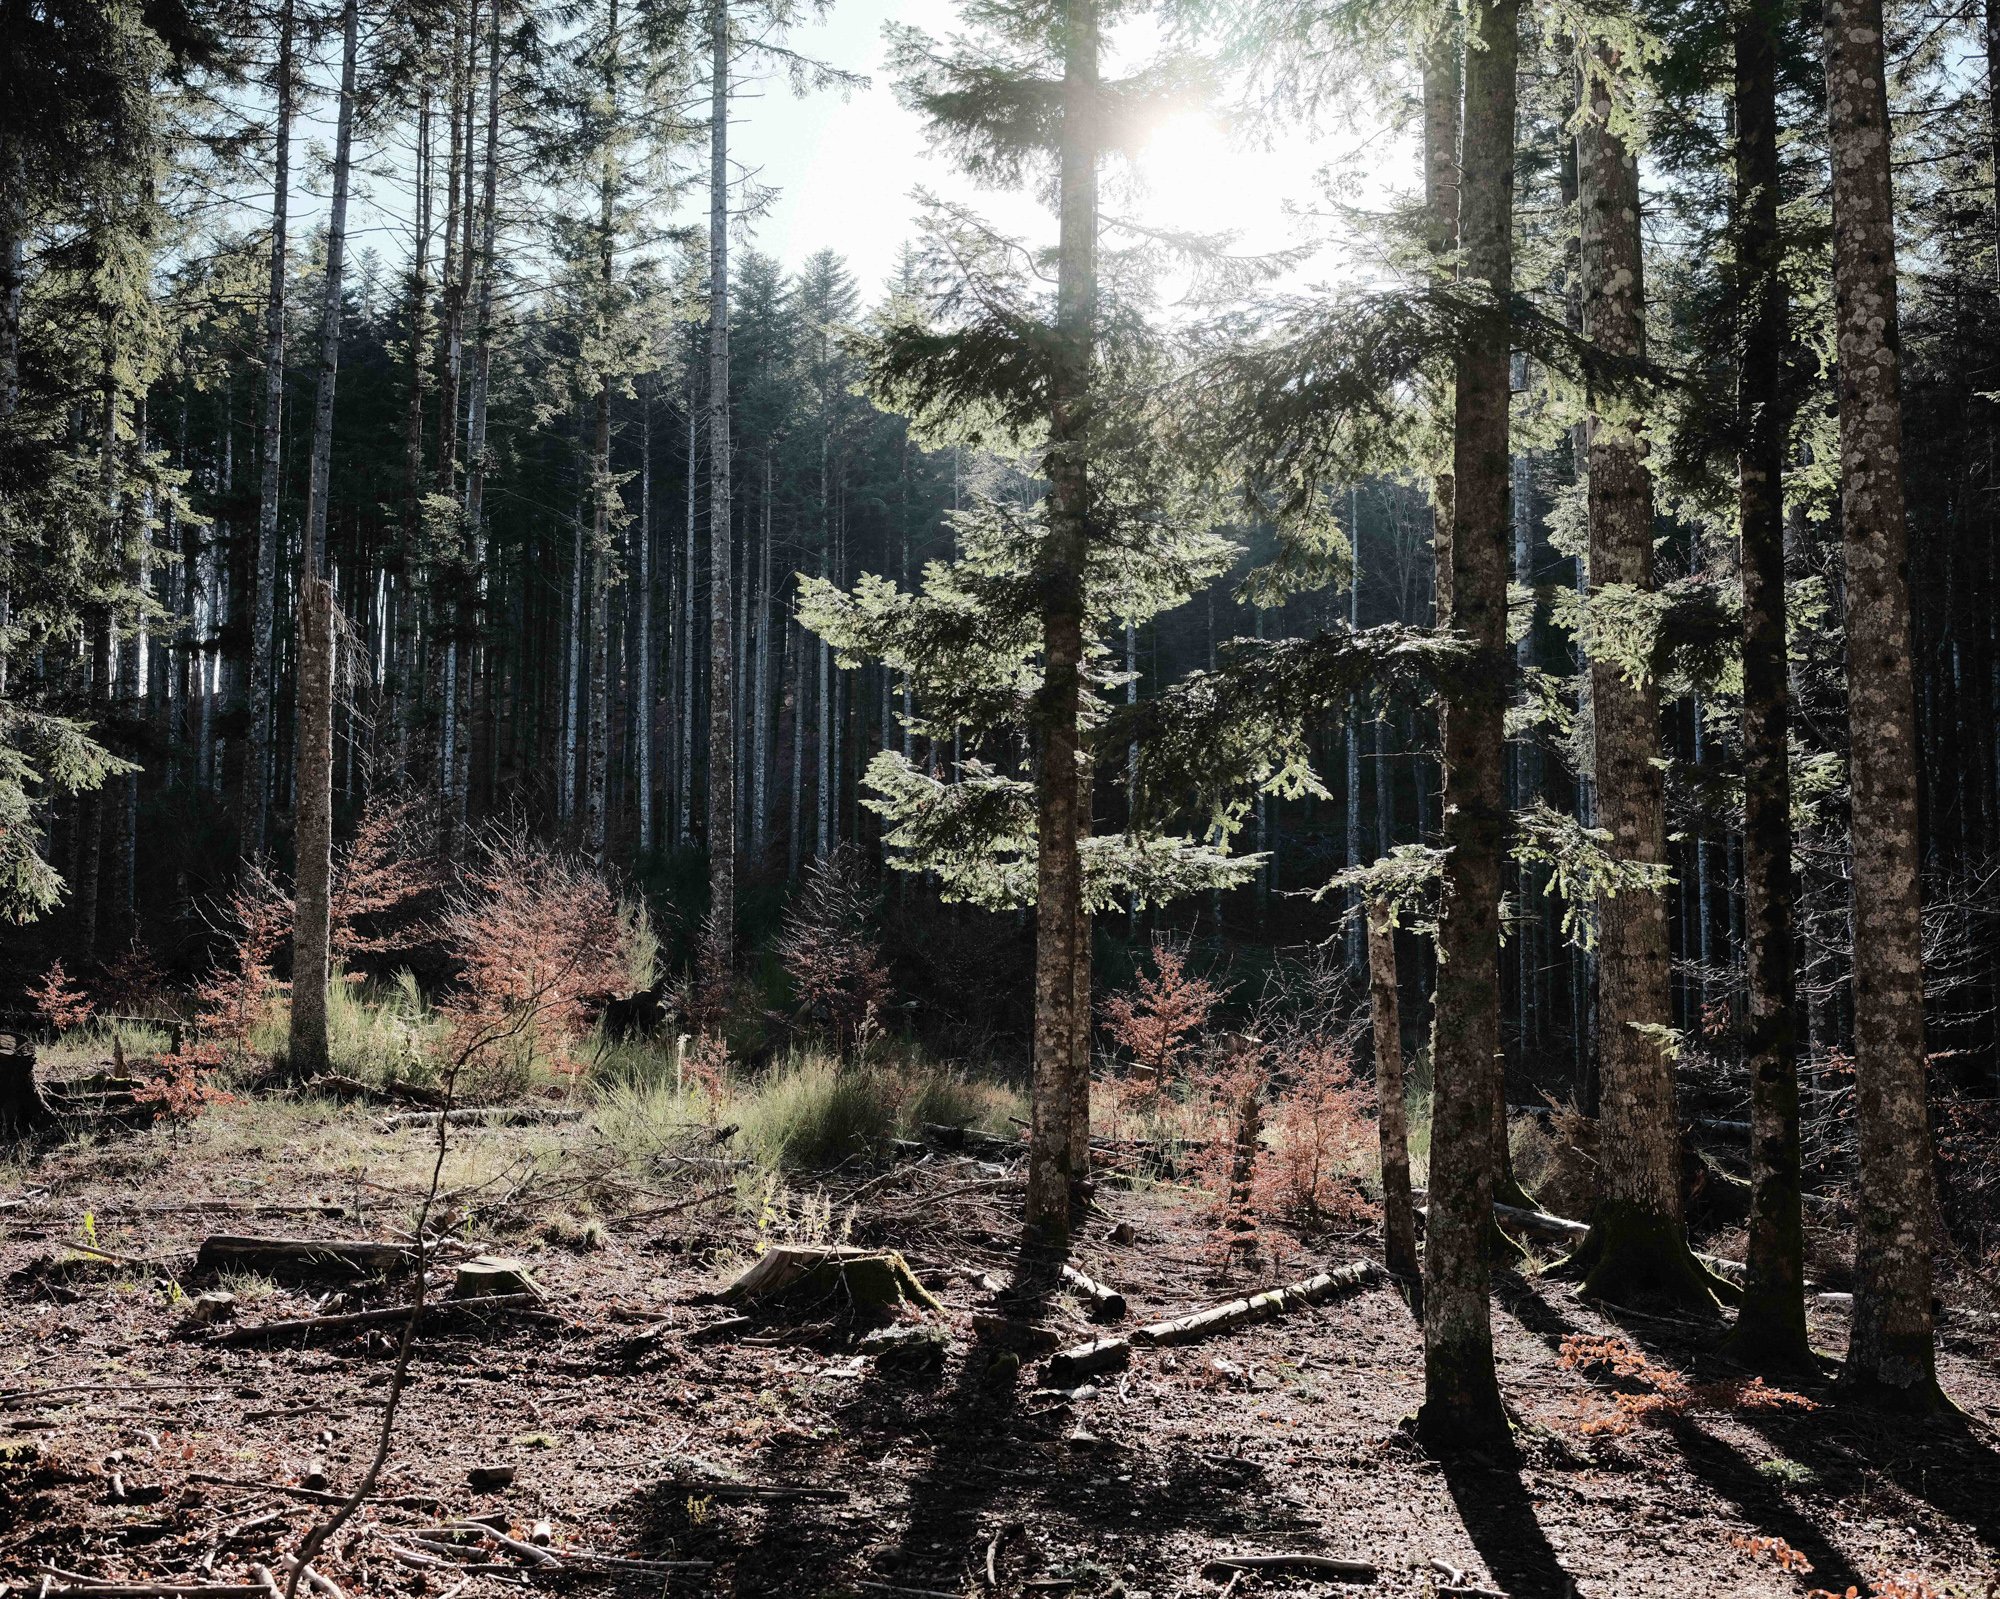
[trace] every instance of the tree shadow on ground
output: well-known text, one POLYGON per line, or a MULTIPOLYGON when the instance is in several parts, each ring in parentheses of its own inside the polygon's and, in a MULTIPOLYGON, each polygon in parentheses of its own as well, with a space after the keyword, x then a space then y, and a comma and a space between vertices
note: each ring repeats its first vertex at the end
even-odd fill
POLYGON ((1564 1599, 1575 1592, 1574 1583, 1542 1529, 1533 1500, 1516 1467, 1473 1453, 1446 1457, 1441 1463, 1446 1485, 1464 1527, 1496 1583, 1503 1591, 1520 1599, 1564 1599))
MULTIPOLYGON (((1819 1493, 1882 1493, 1883 1485, 1973 1533, 1990 1549, 2000 1550, 2000 1453, 1992 1430, 1952 1410, 1931 1416, 1903 1416, 1852 1400, 1842 1392, 1833 1362, 1821 1358, 1812 1370, 1773 1384, 1802 1394, 1814 1409, 1746 1408, 1726 1411, 1731 1422, 1763 1438, 1779 1460, 1803 1469, 1819 1493)), ((1752 1461, 1742 1449, 1685 1416, 1670 1418, 1666 1430, 1680 1446, 1691 1471, 1767 1533, 1783 1537, 1815 1562, 1817 1583, 1840 1592, 1849 1582, 1865 1586, 1864 1578, 1818 1529, 1813 1517, 1792 1505, 1783 1490, 1784 1475, 1770 1473, 1771 1462, 1752 1461)), ((1744 1376, 1741 1369, 1716 1353, 1712 1337, 1700 1336, 1685 1323, 1603 1304, 1597 1309, 1650 1358, 1690 1368, 1699 1379, 1744 1376)))

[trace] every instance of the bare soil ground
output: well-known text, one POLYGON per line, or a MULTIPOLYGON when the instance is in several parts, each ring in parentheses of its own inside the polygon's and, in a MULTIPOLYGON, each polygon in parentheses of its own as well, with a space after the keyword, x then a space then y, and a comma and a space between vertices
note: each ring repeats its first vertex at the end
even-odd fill
MULTIPOLYGON (((1456 1567, 1464 1585, 1516 1596, 1802 1595, 1913 1571, 1939 1593, 2000 1592, 2000 1393, 1991 1341, 1951 1342, 1942 1372, 1960 1416, 1909 1422, 1843 1407, 1824 1368, 1795 1385, 1823 1409, 1689 1410, 1625 1430, 1591 1431, 1612 1390, 1557 1358, 1566 1335, 1615 1337, 1700 1380, 1732 1375, 1708 1352, 1715 1328, 1604 1311, 1546 1276, 1502 1275, 1493 1302, 1501 1381, 1522 1425, 1520 1461, 1426 1459, 1406 1428, 1421 1393, 1420 1330, 1387 1286, 1181 1349, 1138 1351, 1130 1368, 1067 1393, 1042 1388, 1037 1360, 1016 1369, 972 1325, 1013 1267, 1020 1189, 1008 1170, 944 1153, 829 1179, 832 1230, 901 1249, 947 1307, 951 1342, 940 1371, 906 1374, 857 1351, 851 1324, 766 1317, 705 1337, 734 1313, 707 1296, 758 1247, 758 1209, 735 1196, 669 1209, 726 1186, 692 1154, 640 1183, 572 1128, 455 1129, 450 1216, 461 1238, 524 1258, 548 1292, 548 1313, 439 1322, 422 1332, 380 1494, 337 1538, 320 1567, 347 1594, 477 1598, 528 1582, 505 1552, 409 1565, 390 1551, 413 1528, 498 1512, 519 1537, 546 1519, 558 1549, 710 1565, 672 1573, 564 1571, 535 1585, 734 1595, 1219 1595, 1203 1565, 1232 1552, 1315 1552, 1375 1562, 1379 1595, 1428 1595, 1456 1567), (818 1499, 743 1502, 683 1486, 688 1479, 829 1490, 818 1499), (562 1247, 547 1217, 564 1207, 601 1214, 603 1247, 562 1247), (1787 1573, 1752 1538, 1783 1538, 1814 1570, 1787 1573), (509 1486, 475 1490, 476 1467, 512 1467, 509 1486), (573 1139, 580 1178, 549 1157, 573 1139)), ((351 1488, 373 1450, 394 1353, 393 1328, 230 1348, 182 1331, 197 1245, 210 1232, 381 1239, 406 1226, 428 1165, 426 1131, 379 1132, 380 1108, 304 1103, 273 1119, 254 1104, 211 1112, 212 1128, 112 1133, 45 1153, 7 1174, 0 1212, 0 1577, 35 1590, 47 1573, 185 1583, 234 1581, 296 1542, 324 1505, 302 1483, 351 1488), (94 1263, 78 1242, 132 1259, 94 1263)), ((1363 1236, 1296 1245, 1291 1259, 1218 1280, 1208 1231, 1179 1191, 1104 1184, 1077 1260, 1130 1298, 1129 1326, 1367 1255, 1363 1236)), ((293 1278, 239 1287, 238 1325, 398 1300, 399 1286, 293 1278)), ((1348 1590, 1298 1575, 1241 1577, 1235 1595, 1348 1590)), ((1042 1313, 1067 1339, 1090 1336, 1082 1304, 1053 1298, 1042 1313)), ((1816 1341, 1836 1356, 1843 1317, 1817 1310, 1816 1341)))

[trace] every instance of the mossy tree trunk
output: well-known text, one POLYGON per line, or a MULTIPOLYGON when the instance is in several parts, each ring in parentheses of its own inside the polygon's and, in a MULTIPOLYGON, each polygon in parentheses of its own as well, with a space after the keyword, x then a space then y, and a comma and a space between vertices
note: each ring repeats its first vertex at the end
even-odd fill
POLYGON ((1509 1429, 1494 1373, 1487 1251, 1493 1188, 1494 1061, 1499 1047, 1498 919, 1506 823, 1504 712, 1514 660, 1506 638, 1509 553, 1509 323, 1519 0, 1475 1, 1469 14, 1460 205, 1463 275, 1470 287, 1490 292, 1493 302, 1470 326, 1454 357, 1453 473, 1455 486, 1450 557, 1452 622, 1478 652, 1481 668, 1467 676, 1478 688, 1454 700, 1444 719, 1444 894, 1433 1030, 1434 1095, 1429 1218, 1424 1275, 1426 1396, 1418 1421, 1428 1446, 1444 1450, 1504 1441, 1509 1429))
POLYGON ((1855 1076, 1860 1178, 1855 1300, 1845 1379, 1859 1391, 1922 1407, 1936 1401, 1931 1246, 1934 1217, 1932 1146, 1927 1116, 1917 824, 1917 772, 1894 218, 1881 0, 1828 0, 1824 31, 1832 186, 1837 368, 1850 738, 1855 1076))
POLYGON ((1778 222, 1779 176, 1776 99, 1776 59, 1782 12, 1775 0, 1741 0, 1734 20, 1735 222, 1740 327, 1738 391, 1740 566, 1743 611, 1744 887, 1748 1008, 1745 1053, 1751 1076, 1751 1197, 1744 1295, 1731 1346, 1754 1364, 1797 1365, 1809 1357, 1805 1315, 1799 1109, 1789 733, 1790 715, 1785 604, 1783 469, 1788 421, 1781 396, 1787 313, 1778 222))
MULTIPOLYGON (((1615 1300, 1660 1299, 1714 1309, 1714 1297, 1687 1246, 1682 1211, 1677 1111, 1670 1038, 1672 1015, 1666 906, 1661 890, 1629 888, 1600 900, 1598 949, 1603 1193, 1578 1259, 1589 1294, 1615 1300)), ((1637 161, 1630 137, 1615 123, 1613 80, 1627 69, 1608 46, 1593 45, 1580 52, 1585 111, 1577 135, 1581 281, 1585 335, 1603 354, 1629 362, 1646 354, 1643 258, 1637 161)), ((1610 851, 1620 864, 1658 868, 1665 860, 1664 786, 1660 767, 1658 690, 1650 674, 1635 679, 1609 651, 1599 651, 1590 660, 1597 823, 1611 834, 1610 851)), ((1628 398, 1593 394, 1588 433, 1589 582, 1592 598, 1653 591, 1653 493, 1640 417, 1628 398)))

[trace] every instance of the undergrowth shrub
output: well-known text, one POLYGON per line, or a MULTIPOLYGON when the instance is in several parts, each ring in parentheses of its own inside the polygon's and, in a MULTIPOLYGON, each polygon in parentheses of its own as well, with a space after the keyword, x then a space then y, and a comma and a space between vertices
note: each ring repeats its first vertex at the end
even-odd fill
POLYGON ((57 1038, 88 1023, 94 1015, 95 1007, 90 997, 70 980, 61 959, 57 959, 43 976, 41 982, 27 989, 36 1014, 57 1038))
POLYGON ((633 957, 625 943, 634 930, 602 872, 585 859, 554 850, 518 831, 497 829, 486 834, 463 882, 449 899, 441 924, 459 984, 438 1009, 445 1025, 442 1052, 447 1070, 468 1097, 495 1098, 526 1091, 537 1063, 572 1077, 583 1069, 571 1051, 591 1030, 594 1001, 625 992, 633 957))
POLYGON ((825 1031, 843 1055, 860 1055, 879 1026, 889 995, 888 975, 873 924, 874 896, 859 849, 848 843, 811 865, 787 913, 776 950, 792 991, 797 1015, 805 1025, 825 1031))
POLYGON ((1586 1436, 1620 1436, 1643 1424, 1657 1425, 1698 1412, 1721 1413, 1780 1410, 1813 1411, 1820 1406, 1804 1395, 1767 1386, 1761 1377, 1696 1384, 1678 1371, 1656 1365, 1621 1339, 1568 1335, 1561 1345, 1559 1363, 1564 1367, 1629 1385, 1629 1390, 1609 1393, 1609 1405, 1595 1396, 1578 1401, 1579 1431, 1586 1436))
POLYGON ((1188 972, 1188 944, 1156 937, 1151 948, 1155 975, 1138 974, 1132 989, 1107 996, 1099 1008, 1103 1027, 1127 1058, 1126 1096, 1147 1098, 1157 1110, 1181 1069, 1198 1055, 1202 1033, 1225 994, 1224 989, 1188 972))

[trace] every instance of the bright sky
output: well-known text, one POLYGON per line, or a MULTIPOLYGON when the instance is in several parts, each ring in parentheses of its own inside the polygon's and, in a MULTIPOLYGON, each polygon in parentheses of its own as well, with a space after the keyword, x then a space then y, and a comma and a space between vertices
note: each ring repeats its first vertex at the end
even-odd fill
MULTIPOLYGON (((845 96, 826 91, 795 99, 782 80, 758 86, 738 102, 732 134, 737 153, 758 180, 781 191, 754 233, 757 246, 794 268, 816 250, 830 247, 845 257, 865 293, 876 291, 890 276, 901 243, 915 236, 918 187, 967 203, 1004 231, 1038 239, 1053 233, 1053 219, 1030 195, 978 189, 955 171, 948 155, 930 153, 922 120, 899 104, 883 63, 885 22, 910 23, 947 35, 955 18, 939 0, 839 0, 826 21, 796 31, 789 43, 803 53, 870 77, 870 85, 845 96)), ((1325 227, 1304 225, 1286 214, 1287 204, 1310 208, 1321 204, 1320 168, 1354 153, 1360 140, 1290 132, 1265 149, 1205 117, 1183 116, 1163 125, 1139 165, 1148 192, 1130 201, 1129 212, 1151 225, 1235 233, 1242 251, 1280 250, 1325 227)), ((1362 183, 1369 199, 1415 178, 1414 153, 1400 166, 1403 145, 1382 139, 1368 155, 1388 157, 1362 183)))
MULTIPOLYGON (((826 20, 799 28, 786 42, 800 53, 869 77, 867 87, 794 96, 783 76, 741 85, 733 105, 732 146, 738 172, 777 192, 766 214, 754 223, 753 244, 793 269, 820 248, 843 255, 867 299, 873 299, 889 278, 901 245, 916 236, 919 187, 970 205, 1001 230, 1039 243, 1053 238, 1053 219, 1031 194, 980 189, 959 174, 947 156, 932 152, 922 120, 899 104, 884 64, 884 23, 914 23, 940 35, 951 32, 957 9, 945 0, 837 0, 826 20)), ((1138 164, 1139 192, 1122 187, 1119 172, 1107 173, 1106 211, 1156 227, 1234 234, 1237 254, 1273 253, 1313 239, 1327 249, 1286 276, 1292 283, 1353 276, 1358 263, 1340 258, 1352 231, 1326 215, 1324 172, 1335 169, 1347 203, 1377 208, 1390 192, 1414 186, 1416 154, 1406 131, 1234 130, 1205 115, 1183 115, 1162 125, 1138 164)), ((410 234, 407 131, 386 144, 364 139, 350 234, 355 251, 375 250, 386 263, 402 258, 410 234)), ((294 160, 294 237, 323 225, 327 177, 318 160, 294 160)), ((298 125, 299 145, 323 155, 332 144, 331 103, 316 93, 298 125)), ((688 220, 705 221, 707 202, 697 174, 685 200, 688 220)), ((1134 66, 1152 52, 1128 29, 1117 43, 1134 66)), ((324 49, 312 76, 322 90, 332 71, 324 49)), ((244 195, 238 201, 261 212, 269 197, 244 195)))

